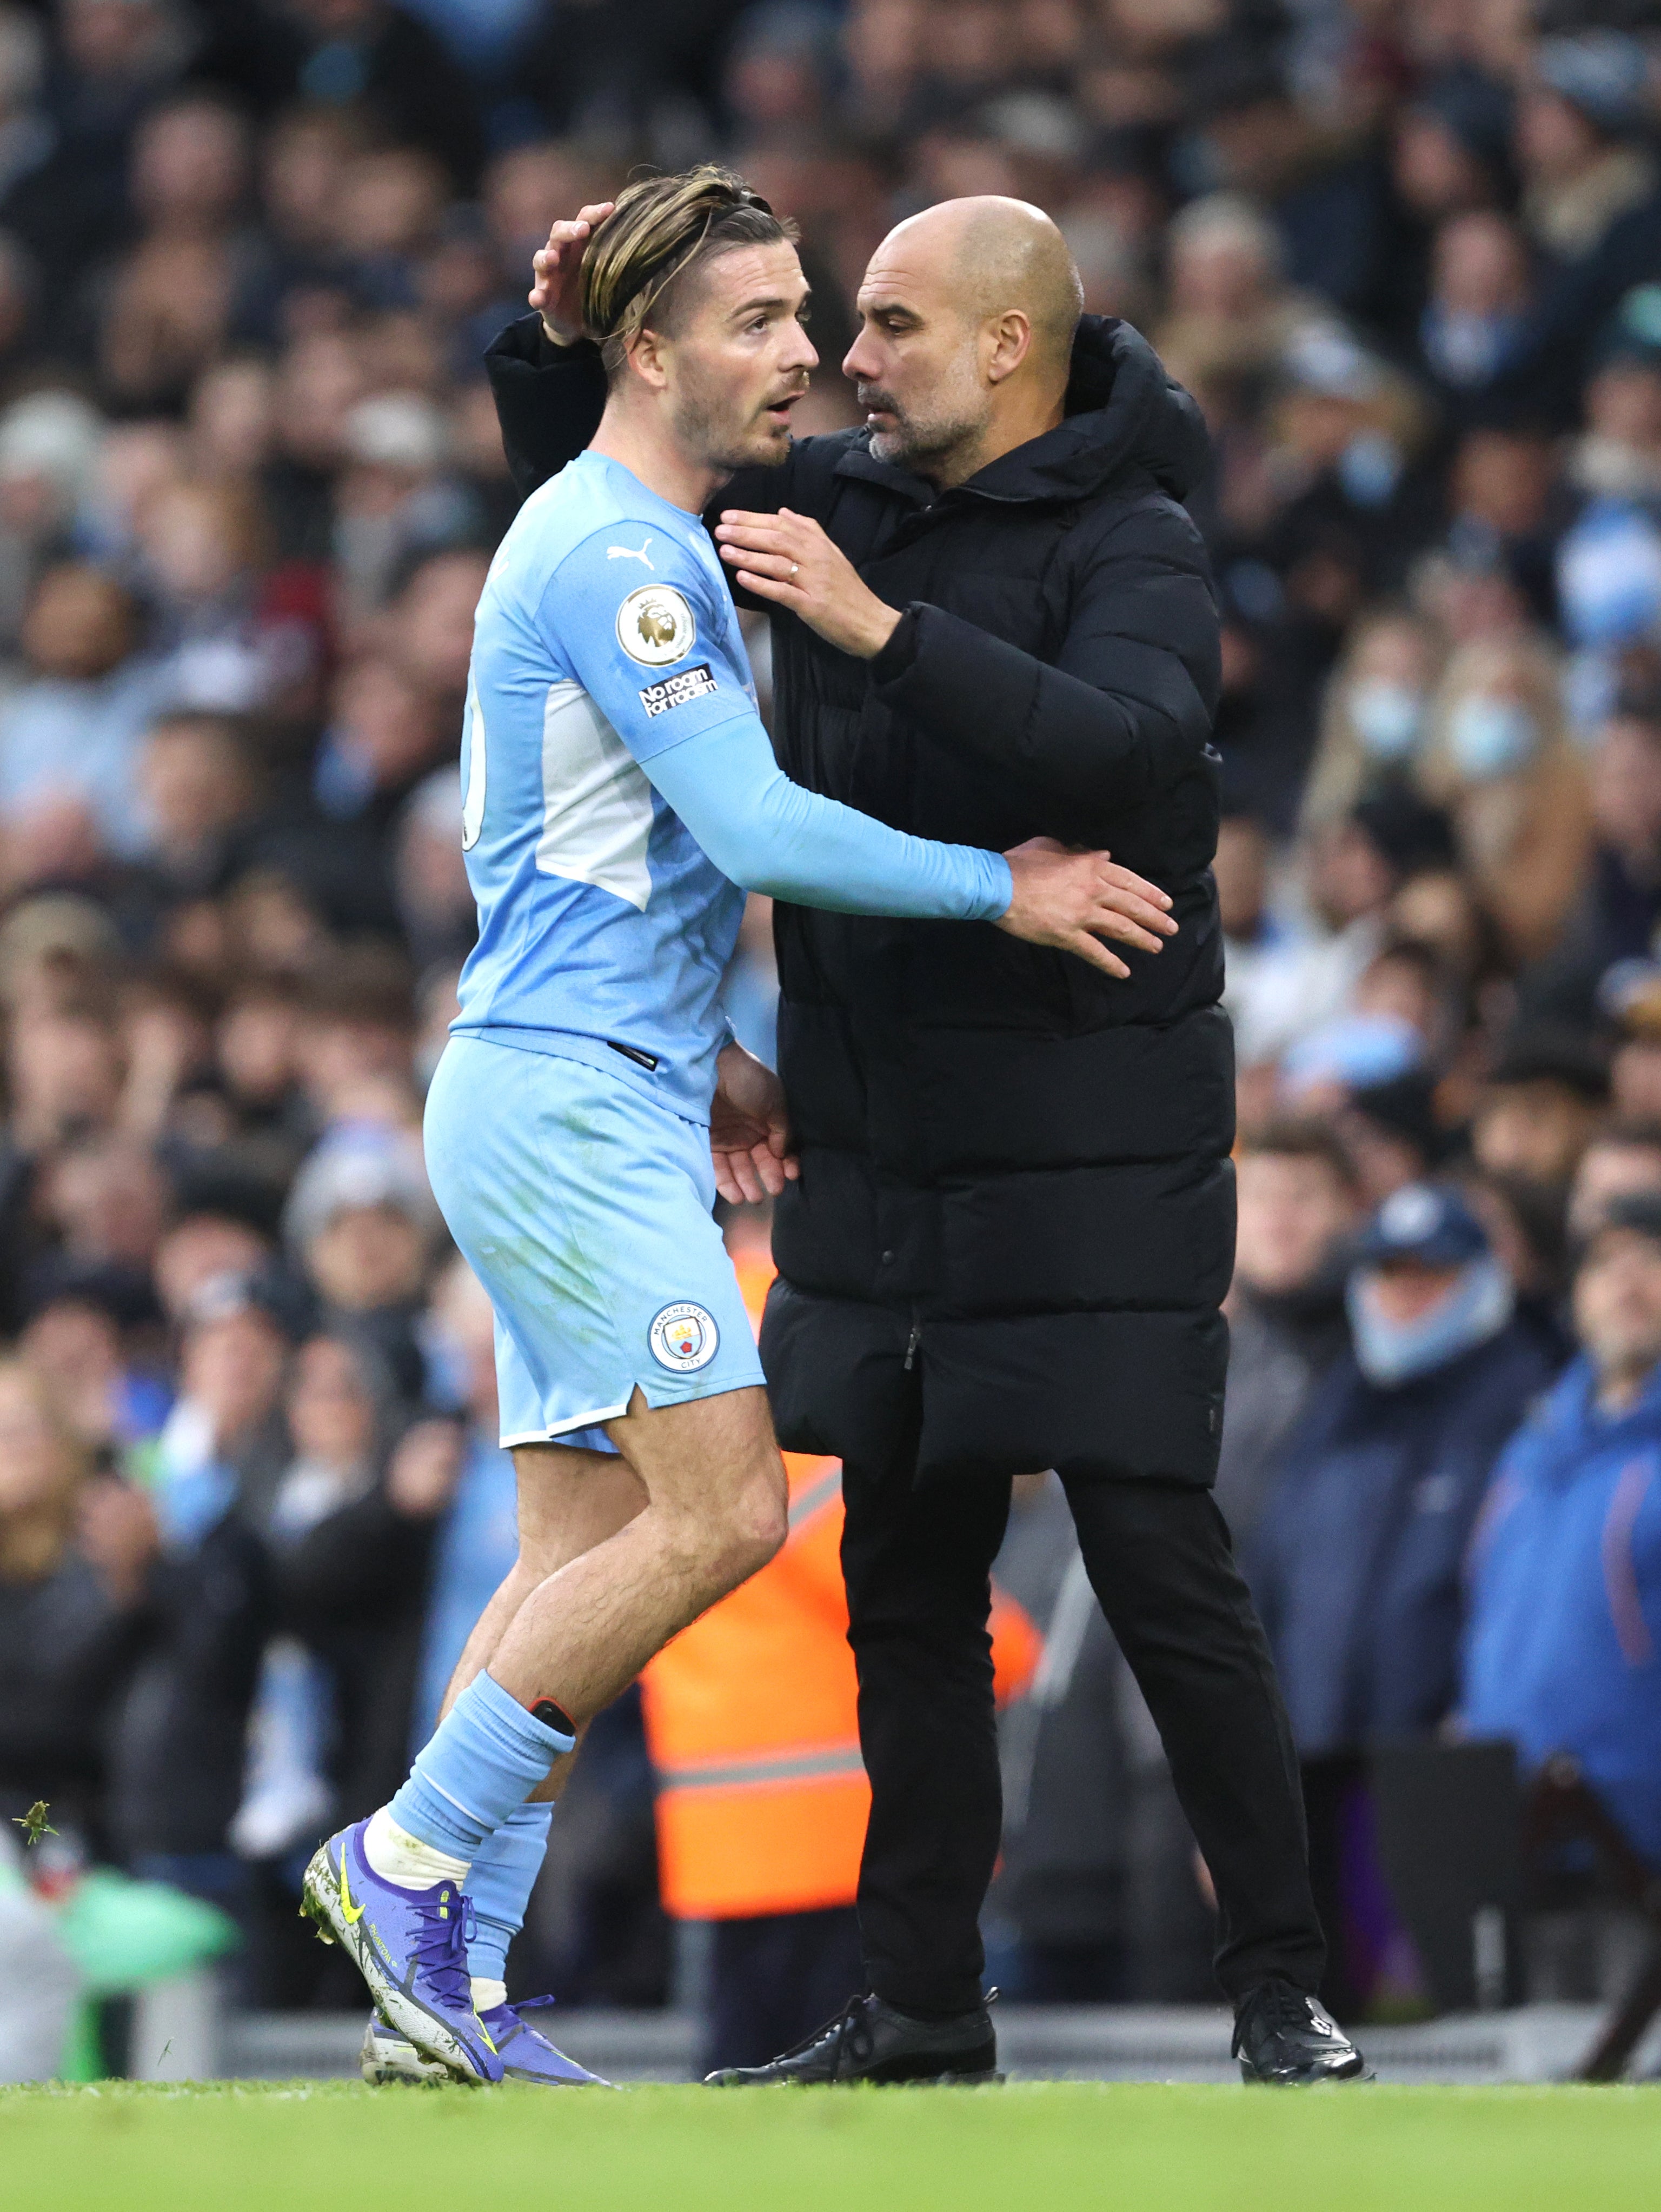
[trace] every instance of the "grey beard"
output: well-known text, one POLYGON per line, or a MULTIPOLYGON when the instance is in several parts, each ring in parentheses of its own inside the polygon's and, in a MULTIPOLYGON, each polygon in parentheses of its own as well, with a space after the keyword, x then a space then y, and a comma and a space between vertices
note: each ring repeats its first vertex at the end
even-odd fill
POLYGON ((940 426, 921 434, 904 424, 897 431, 872 434, 869 449, 874 458, 887 465, 901 467, 924 477, 929 473, 929 465, 938 463, 954 453, 976 435, 977 425, 940 426))
MULTIPOLYGON (((903 467, 926 474, 926 465, 952 454, 976 435, 980 426, 972 421, 920 426, 897 413, 897 426, 893 430, 872 432, 868 448, 874 458, 885 465, 903 467)), ((861 407, 894 412, 888 395, 878 391, 857 395, 861 407)))

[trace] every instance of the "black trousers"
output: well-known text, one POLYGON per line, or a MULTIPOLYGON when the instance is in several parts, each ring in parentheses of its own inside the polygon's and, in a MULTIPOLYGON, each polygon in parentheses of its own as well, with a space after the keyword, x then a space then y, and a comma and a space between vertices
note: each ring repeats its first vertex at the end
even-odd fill
MULTIPOLYGON (((861 1944, 869 1988, 901 2010, 920 2016, 950 2016, 979 2003, 984 1960, 977 1920, 999 1849, 1002 1811, 988 1622, 990 1568, 1007 1526, 1011 1485, 1003 1478, 915 1489, 909 1449, 885 1468, 845 1466, 843 1559, 858 1675, 861 1741, 873 1795, 858 1895, 861 1944)), ((1209 1492, 1163 1482, 1100 1480, 1067 1486, 1089 1580, 1158 1725, 1181 1803, 1213 1878, 1219 1903, 1217 1978, 1232 2001, 1274 1973, 1313 1994, 1324 1968, 1325 1947, 1310 1886, 1300 1783, 1288 1725, 1263 1632, 1232 1557, 1226 1526, 1209 1492)))

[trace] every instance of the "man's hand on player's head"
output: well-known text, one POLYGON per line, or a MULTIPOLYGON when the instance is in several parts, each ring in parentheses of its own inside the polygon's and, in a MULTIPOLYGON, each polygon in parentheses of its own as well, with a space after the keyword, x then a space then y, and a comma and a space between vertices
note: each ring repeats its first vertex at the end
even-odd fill
POLYGON ((794 611, 832 646, 857 658, 873 659, 888 641, 901 616, 868 588, 845 555, 830 539, 818 522, 783 507, 775 515, 727 509, 714 532, 724 562, 737 572, 737 580, 752 594, 794 611))
POLYGON ((1160 951, 1164 939, 1176 933, 1169 896, 1131 871, 1113 863, 1106 851, 1078 853, 1042 836, 1006 853, 1015 885, 1011 905, 996 926, 1025 940, 1070 951, 1118 979, 1129 978, 1130 968, 1100 940, 1107 938, 1153 954, 1160 951))
POLYGON ((718 1193, 730 1203, 757 1203, 782 1194, 787 1182, 800 1176, 800 1164, 794 1152, 783 1088, 776 1074, 736 1042, 731 1042, 719 1054, 717 1086, 711 1110, 710 1145, 718 1193))
POLYGON ((552 343, 568 346, 584 335, 581 311, 581 270, 584 250, 594 228, 611 212, 613 204, 609 201, 584 206, 575 219, 553 222, 546 245, 533 256, 533 280, 527 303, 540 314, 545 331, 552 343))

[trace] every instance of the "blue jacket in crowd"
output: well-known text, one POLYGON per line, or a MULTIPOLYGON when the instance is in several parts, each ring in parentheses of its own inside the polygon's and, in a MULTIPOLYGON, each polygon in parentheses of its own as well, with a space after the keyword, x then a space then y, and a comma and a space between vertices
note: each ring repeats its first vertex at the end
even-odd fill
POLYGON ((1640 1400, 1625 1413, 1609 1418, 1597 1411, 1591 1364, 1578 1359, 1506 1451, 1472 1547, 1470 1611, 1463 1665, 1463 1719, 1471 1735, 1510 1737, 1530 1766, 1558 1752, 1569 1753, 1638 1850, 1661 1865, 1661 1366, 1652 1372, 1640 1400))
POLYGON ((1555 1363, 1539 1334, 1525 1322, 1513 1319, 1500 1333, 1433 1370, 1389 1388, 1367 1381, 1352 1352, 1343 1353, 1321 1382, 1286 1448, 1281 1473, 1245 1559, 1249 1579, 1271 1641, 1299 1753, 1317 1755, 1433 1729, 1452 1706, 1457 1687, 1463 1556, 1495 1462, 1530 1402, 1550 1382, 1555 1363))

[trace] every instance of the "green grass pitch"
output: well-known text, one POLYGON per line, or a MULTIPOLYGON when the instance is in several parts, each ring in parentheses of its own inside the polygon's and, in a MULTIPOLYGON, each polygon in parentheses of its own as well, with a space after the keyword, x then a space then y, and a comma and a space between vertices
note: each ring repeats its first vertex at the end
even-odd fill
POLYGON ((493 2211, 496 2207, 569 2212, 1658 2212, 1661 2206, 1661 2089, 1362 2087, 1306 2094, 1181 2087, 1033 2085, 997 2090, 713 2093, 695 2088, 648 2088, 614 2096, 510 2088, 490 2093, 301 2083, 0 2090, 0 2204, 8 2212, 277 2212, 493 2211))

